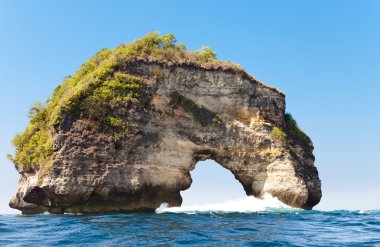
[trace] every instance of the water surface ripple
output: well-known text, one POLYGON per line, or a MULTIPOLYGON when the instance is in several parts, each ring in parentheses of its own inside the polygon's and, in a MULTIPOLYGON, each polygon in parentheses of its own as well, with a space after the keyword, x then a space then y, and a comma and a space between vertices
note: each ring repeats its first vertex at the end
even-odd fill
POLYGON ((0 246, 94 246, 179 246, 183 245, 196 246, 351 246, 380 246, 380 211, 334 211, 272 210, 260 212, 240 213, 203 212, 199 213, 168 213, 85 215, 54 215, 46 214, 30 216, 14 215, 0 215, 0 246))

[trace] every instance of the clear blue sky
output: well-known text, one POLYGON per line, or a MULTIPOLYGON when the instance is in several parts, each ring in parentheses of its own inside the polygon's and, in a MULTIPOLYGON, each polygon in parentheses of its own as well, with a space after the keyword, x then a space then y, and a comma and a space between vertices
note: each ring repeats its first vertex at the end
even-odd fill
MULTIPOLYGON (((65 76, 72 74, 85 61, 103 47, 112 48, 119 44, 142 36, 147 32, 159 30, 163 33, 171 32, 190 49, 197 49, 202 45, 207 45, 217 52, 219 59, 238 62, 250 73, 267 84, 276 86, 286 94, 288 111, 295 117, 301 127, 313 140, 315 147, 316 165, 319 170, 323 185, 323 199, 317 208, 324 209, 380 209, 380 158, 379 154, 380 140, 380 1, 356 0, 297 1, 185 1, 114 1, 0 1, 0 110, 1 114, 0 129, 0 213, 12 213, 7 205, 11 196, 16 190, 18 176, 12 164, 4 157, 13 151, 10 142, 14 134, 23 130, 27 123, 27 111, 35 101, 45 100, 65 76)), ((207 175, 209 183, 218 184, 221 191, 237 183, 231 176, 211 176, 207 175)), ((201 181, 206 172, 197 173, 199 168, 209 172, 214 166, 198 166, 193 177, 194 182, 201 181)))

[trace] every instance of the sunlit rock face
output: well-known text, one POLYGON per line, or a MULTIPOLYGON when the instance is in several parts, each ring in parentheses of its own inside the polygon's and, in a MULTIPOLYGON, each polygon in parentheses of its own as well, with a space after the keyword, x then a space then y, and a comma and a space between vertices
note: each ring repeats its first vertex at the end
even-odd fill
POLYGON ((151 211, 159 207, 161 203, 166 202, 171 206, 180 206, 182 201, 180 191, 188 189, 192 182, 190 172, 200 160, 212 159, 232 172, 237 180, 242 184, 247 195, 262 196, 268 192, 290 206, 299 208, 310 209, 321 200, 321 184, 314 161, 312 141, 304 134, 296 137, 287 131, 284 94, 259 82, 245 73, 239 73, 224 68, 206 68, 192 64, 167 64, 145 61, 134 61, 127 63, 123 72, 143 78, 144 88, 139 104, 124 103, 128 111, 118 108, 112 109, 128 119, 129 127, 127 133, 118 138, 101 128, 97 121, 83 116, 74 117, 67 113, 54 135, 54 148, 51 172, 47 173, 38 170, 20 171, 21 175, 17 193, 9 205, 26 213, 36 213, 47 211, 54 213, 138 212, 151 211), (283 130, 285 135, 278 134, 275 130, 283 130), (159 78, 154 75, 160 72, 159 78))

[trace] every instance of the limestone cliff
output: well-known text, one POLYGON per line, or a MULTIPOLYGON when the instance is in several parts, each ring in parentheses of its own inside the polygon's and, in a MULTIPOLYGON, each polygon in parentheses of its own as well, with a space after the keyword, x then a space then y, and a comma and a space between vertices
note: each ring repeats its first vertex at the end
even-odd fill
MULTIPOLYGON (((59 87, 45 106, 36 109, 31 122, 34 127, 28 127, 23 136, 16 138, 16 154, 13 159, 20 174, 18 191, 10 203, 11 207, 19 209, 24 213, 35 213, 47 211, 55 213, 72 212, 129 212, 152 211, 165 201, 172 206, 179 206, 183 202, 179 192, 190 187, 192 181, 189 173, 199 160, 212 159, 232 172, 248 195, 261 196, 268 191, 285 203, 294 207, 310 209, 321 200, 321 184, 314 163, 312 142, 296 125, 290 115, 285 114, 285 94, 258 81, 237 66, 216 61, 214 54, 205 58, 205 53, 186 53, 182 58, 172 57, 168 59, 165 55, 172 48, 178 56, 179 46, 171 39, 169 49, 165 40, 160 39, 155 50, 167 49, 163 57, 156 57, 157 51, 144 54, 122 56, 118 53, 107 52, 96 56, 95 66, 84 73, 85 64, 78 73, 59 87), (45 144, 32 146, 33 138, 45 144)), ((139 44, 140 40, 131 44, 139 44)))

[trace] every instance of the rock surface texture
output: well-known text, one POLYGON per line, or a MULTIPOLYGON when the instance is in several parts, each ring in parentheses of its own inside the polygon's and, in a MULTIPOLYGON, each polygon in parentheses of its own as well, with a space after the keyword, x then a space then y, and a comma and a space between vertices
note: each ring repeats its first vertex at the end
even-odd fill
MULTIPOLYGON (((143 78, 143 88, 140 106, 126 104, 122 113, 128 120, 129 126, 127 134, 117 138, 108 131, 104 131, 94 119, 66 114, 53 134, 53 149, 51 171, 47 173, 36 169, 18 169, 21 174, 17 193, 10 202, 10 207, 19 209, 24 213, 37 213, 47 211, 54 213, 138 212, 152 211, 165 201, 171 206, 180 206, 182 201, 180 192, 189 188, 192 182, 190 172, 200 160, 212 159, 233 173, 235 177, 242 185, 247 195, 253 195, 259 197, 268 192, 290 206, 299 208, 310 209, 321 200, 321 184, 314 161, 312 141, 302 132, 301 138, 297 138, 287 133, 284 94, 275 89, 265 85, 246 74, 223 68, 208 68, 187 63, 162 63, 146 60, 134 60, 127 63, 122 72, 143 78), (282 130, 287 135, 276 134, 276 130, 282 130)), ((122 110, 115 107, 114 112, 122 110)))

